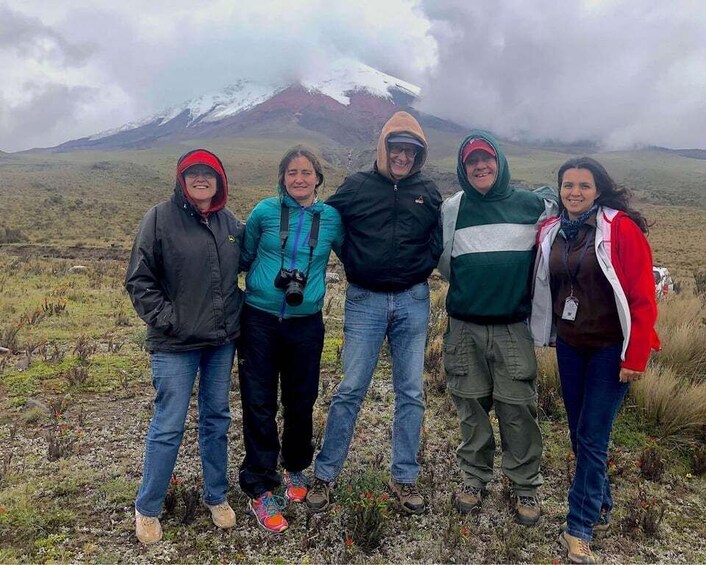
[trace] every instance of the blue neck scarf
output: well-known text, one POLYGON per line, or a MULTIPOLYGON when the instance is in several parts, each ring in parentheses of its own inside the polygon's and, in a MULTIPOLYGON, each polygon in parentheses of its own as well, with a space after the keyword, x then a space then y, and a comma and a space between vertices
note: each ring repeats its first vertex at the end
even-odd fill
POLYGON ((594 204, 590 209, 583 213, 574 220, 571 220, 568 216, 566 209, 564 209, 560 217, 560 225, 565 237, 569 241, 574 240, 577 236, 581 226, 597 211, 598 205, 594 204))

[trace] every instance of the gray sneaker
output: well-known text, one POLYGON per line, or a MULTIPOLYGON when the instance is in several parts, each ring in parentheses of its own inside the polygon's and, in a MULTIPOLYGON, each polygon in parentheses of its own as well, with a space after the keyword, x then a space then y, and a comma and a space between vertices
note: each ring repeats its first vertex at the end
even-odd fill
POLYGON ((454 494, 452 502, 453 507, 463 514, 476 513, 480 511, 482 504, 482 500, 485 493, 484 489, 482 487, 465 485, 462 490, 454 494))
POLYGON ((332 498, 332 484, 316 477, 315 478, 313 483, 308 490, 305 501, 309 510, 316 513, 326 511, 330 506, 332 498))

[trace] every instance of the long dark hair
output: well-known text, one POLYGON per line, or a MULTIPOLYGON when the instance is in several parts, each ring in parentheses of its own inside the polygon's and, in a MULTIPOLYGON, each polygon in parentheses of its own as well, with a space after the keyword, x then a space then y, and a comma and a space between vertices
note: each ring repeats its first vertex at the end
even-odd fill
POLYGON ((311 149, 303 145, 297 145, 288 150, 287 152, 282 158, 279 164, 278 175, 278 183, 284 190, 284 179, 287 168, 292 160, 299 157, 306 157, 311 163, 317 176, 317 180, 316 189, 324 183, 324 176, 322 167, 318 158, 311 149))
MULTIPOLYGON (((648 233, 649 227, 646 219, 641 213, 630 207, 632 193, 628 188, 618 186, 605 169, 598 161, 589 157, 580 157, 570 159, 561 166, 558 172, 558 187, 560 191, 564 175, 567 170, 576 168, 589 170, 592 174, 599 195, 596 201, 599 205, 623 211, 628 216, 637 224, 643 233, 648 233)), ((563 214, 564 206, 559 198, 559 212, 563 214)))

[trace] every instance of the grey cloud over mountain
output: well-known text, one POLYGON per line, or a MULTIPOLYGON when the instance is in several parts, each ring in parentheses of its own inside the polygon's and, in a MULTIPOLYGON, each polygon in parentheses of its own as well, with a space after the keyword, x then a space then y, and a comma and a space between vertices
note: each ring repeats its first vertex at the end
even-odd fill
POLYGON ((438 44, 439 63, 428 72, 423 109, 471 126, 488 128, 503 136, 574 142, 586 140, 597 141, 610 148, 644 144, 706 148, 706 12, 697 0, 678 0, 669 3, 653 0, 536 1, 498 0, 492 4, 457 0, 422 0, 422 6, 431 23, 430 34, 438 44))
POLYGON ((468 125, 488 128, 503 136, 569 141, 594 140, 613 148, 649 143, 674 147, 706 147, 706 13, 699 0, 565 0, 497 0, 493 3, 466 0, 360 0, 354 3, 306 0, 294 3, 281 0, 207 0, 196 8, 191 0, 96 0, 90 4, 80 0, 24 0, 11 6, 0 0, 0 63, 5 79, 0 85, 0 149, 13 151, 36 146, 47 146, 123 125, 245 78, 263 82, 297 78, 340 57, 351 57, 423 88, 422 110, 468 125))

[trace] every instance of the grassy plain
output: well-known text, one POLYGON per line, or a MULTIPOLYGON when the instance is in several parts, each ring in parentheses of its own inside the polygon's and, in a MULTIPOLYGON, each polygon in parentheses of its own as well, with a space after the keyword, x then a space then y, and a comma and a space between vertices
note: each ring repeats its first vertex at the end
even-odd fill
MULTIPOLYGON (((12 350, 0 357, 0 562, 309 562, 560 562, 565 556, 555 542, 566 510, 566 493, 573 471, 564 413, 560 401, 553 351, 540 351, 540 423, 545 437, 543 519, 538 528, 526 529, 513 523, 505 483, 497 471, 481 515, 461 517, 451 509, 450 498, 461 482, 453 452, 460 439, 453 405, 446 393, 439 358, 432 352, 444 325, 442 281, 431 279, 437 300, 430 332, 430 354, 426 377, 427 410, 421 454, 423 469, 419 485, 429 502, 428 512, 411 518, 397 513, 386 490, 393 398, 389 359, 385 351, 363 408, 350 455, 335 492, 338 502, 330 513, 313 517, 292 504, 286 511, 291 530, 278 538, 260 531, 244 511, 246 499, 236 485, 243 448, 236 377, 231 395, 234 418, 230 433, 230 499, 237 512, 238 526, 229 532, 216 531, 203 508, 192 503, 200 488, 195 406, 190 412, 171 495, 172 507, 164 516, 165 541, 154 548, 142 548, 133 535, 133 501, 140 478, 144 439, 152 408, 148 355, 143 349, 144 329, 122 288, 125 257, 139 220, 148 207, 171 194, 175 159, 189 147, 176 146, 147 151, 20 156, 0 155, 2 207, 0 221, 6 235, 21 234, 24 241, 0 247, 0 344, 12 350)), ((706 445, 706 332, 704 299, 693 295, 692 271, 706 269, 706 245, 701 234, 706 215, 703 203, 680 207, 664 205, 646 189, 638 189, 642 209, 655 222, 650 235, 656 261, 669 267, 684 291, 660 304, 660 331, 665 345, 641 385, 634 387, 615 427, 609 465, 616 501, 613 529, 593 545, 604 562, 706 562, 706 445)), ((241 218, 262 197, 274 193, 277 161, 290 144, 287 140, 214 140, 207 145, 221 155, 235 183, 230 204, 241 218)), ((344 283, 331 284, 324 309, 327 331, 319 400, 315 409, 316 437, 320 441, 330 399, 340 378, 344 283)), ((509 147, 511 165, 517 179, 533 184, 551 183, 553 170, 567 157, 554 152, 509 147)), ((326 169, 329 191, 344 177, 344 169, 326 169)), ((689 191, 700 198, 697 172, 689 191)), ((629 170, 633 165, 619 160, 614 169, 629 170)), ((442 171, 445 166, 442 156, 432 161, 442 171)))

